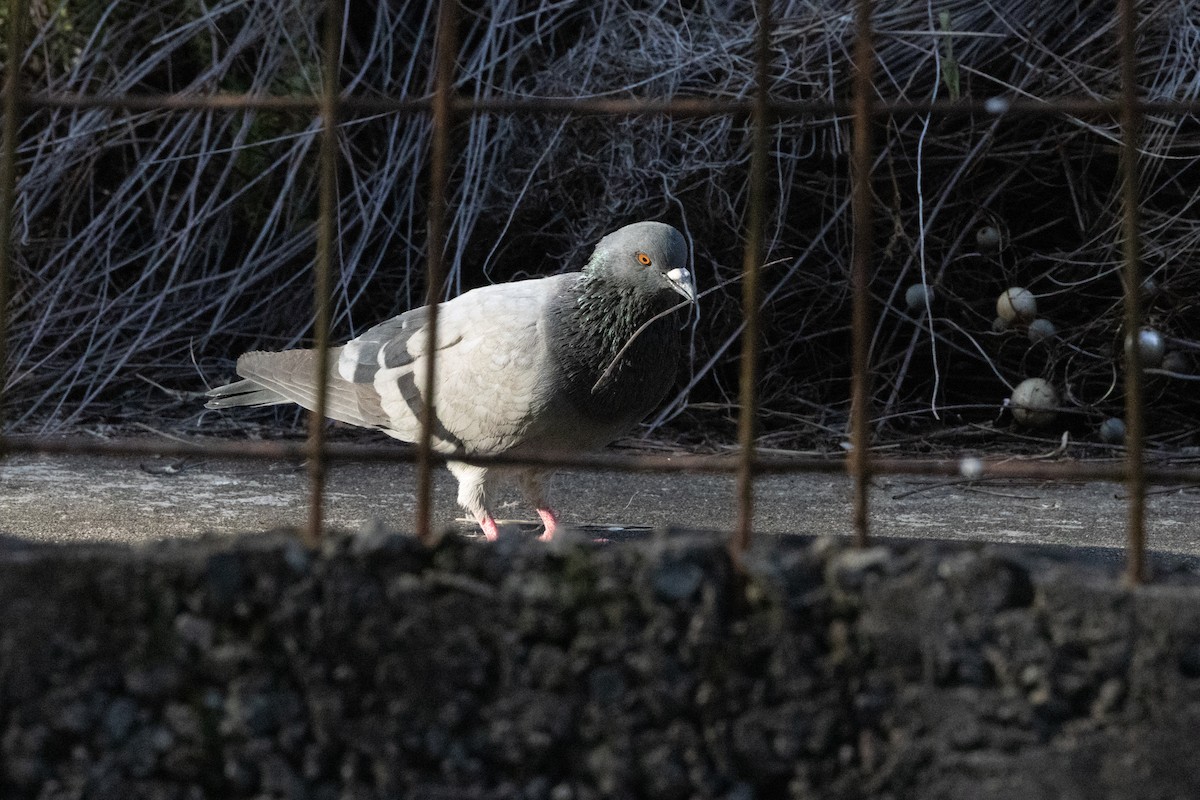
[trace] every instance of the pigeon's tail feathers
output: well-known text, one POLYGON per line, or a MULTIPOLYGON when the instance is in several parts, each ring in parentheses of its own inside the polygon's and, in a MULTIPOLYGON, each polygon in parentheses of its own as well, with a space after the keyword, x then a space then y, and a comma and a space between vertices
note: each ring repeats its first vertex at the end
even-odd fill
POLYGON ((244 379, 208 390, 207 395, 210 399, 206 402, 205 407, 212 409, 220 409, 238 406, 250 406, 257 407, 289 402, 287 398, 248 379, 244 379))
MULTIPOLYGON (((224 408, 234 406, 263 406, 291 402, 313 411, 317 402, 317 388, 315 378, 316 350, 292 350, 281 352, 252 351, 239 357, 236 370, 243 380, 209 390, 207 408, 224 408)), ((373 386, 349 383, 338 374, 337 365, 341 347, 329 351, 325 416, 360 427, 387 427, 388 421, 373 386)))

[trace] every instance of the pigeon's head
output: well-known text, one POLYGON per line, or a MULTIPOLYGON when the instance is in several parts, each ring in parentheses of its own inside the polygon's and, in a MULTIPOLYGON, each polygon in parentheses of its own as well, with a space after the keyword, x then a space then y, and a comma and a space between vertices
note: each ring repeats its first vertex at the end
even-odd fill
POLYGON ((584 272, 654 295, 668 290, 676 292, 692 302, 696 301, 696 287, 692 276, 687 267, 687 246, 682 234, 670 224, 647 221, 624 226, 600 239, 584 272))

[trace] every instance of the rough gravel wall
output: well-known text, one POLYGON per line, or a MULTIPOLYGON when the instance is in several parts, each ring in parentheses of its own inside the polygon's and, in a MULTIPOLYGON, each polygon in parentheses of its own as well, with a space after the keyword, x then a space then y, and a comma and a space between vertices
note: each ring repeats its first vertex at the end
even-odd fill
POLYGON ((1008 552, 923 545, 852 552, 832 543, 797 541, 755 556, 757 579, 737 585, 720 545, 696 538, 662 538, 642 546, 480 545, 451 537, 430 551, 401 536, 373 534, 339 538, 318 555, 280 538, 167 545, 144 550, 0 547, 0 798, 546 798, 962 798, 1195 798, 1200 788, 1194 731, 1200 730, 1200 589, 1193 575, 1131 593, 1091 573, 1041 566, 1008 552))

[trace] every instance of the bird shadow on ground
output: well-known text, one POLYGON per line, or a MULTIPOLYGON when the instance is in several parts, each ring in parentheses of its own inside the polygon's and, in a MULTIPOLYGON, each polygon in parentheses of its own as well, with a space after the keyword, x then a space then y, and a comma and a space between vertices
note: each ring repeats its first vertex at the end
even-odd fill
MULTIPOLYGON (((559 535, 599 544, 634 542, 647 541, 659 530, 650 526, 590 525, 572 525, 563 527, 559 535)), ((537 539, 544 530, 540 523, 516 520, 497 520, 502 537, 517 537, 525 539, 537 539)), ((484 540, 483 534, 477 526, 464 520, 457 520, 451 527, 455 534, 466 538, 484 540)))

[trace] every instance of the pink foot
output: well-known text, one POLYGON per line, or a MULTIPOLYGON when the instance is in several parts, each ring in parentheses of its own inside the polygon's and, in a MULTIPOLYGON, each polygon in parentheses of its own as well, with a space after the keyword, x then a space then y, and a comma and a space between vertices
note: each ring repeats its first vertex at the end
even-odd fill
POLYGON ((499 537, 498 527, 494 518, 489 515, 482 519, 479 523, 487 541, 491 542, 496 541, 499 537))
POLYGON ((557 518, 553 510, 548 508, 538 508, 537 512, 543 523, 545 529, 539 538, 542 541, 552 541, 558 524, 557 518))

